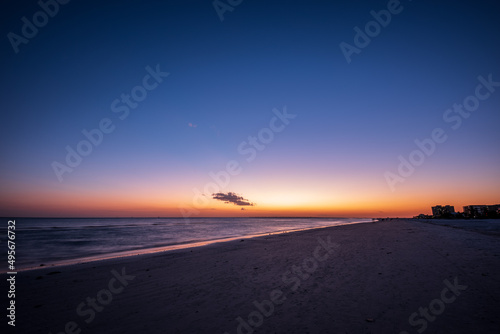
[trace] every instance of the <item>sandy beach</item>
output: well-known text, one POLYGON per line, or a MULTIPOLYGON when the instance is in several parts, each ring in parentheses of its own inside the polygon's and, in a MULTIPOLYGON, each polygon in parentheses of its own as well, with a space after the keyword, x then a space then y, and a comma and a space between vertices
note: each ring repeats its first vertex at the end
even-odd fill
POLYGON ((348 225, 233 241, 189 249, 128 257, 68 266, 44 268, 18 273, 16 285, 16 326, 10 332, 27 333, 247 333, 500 333, 500 240, 498 236, 411 220, 402 219, 370 223, 348 225))

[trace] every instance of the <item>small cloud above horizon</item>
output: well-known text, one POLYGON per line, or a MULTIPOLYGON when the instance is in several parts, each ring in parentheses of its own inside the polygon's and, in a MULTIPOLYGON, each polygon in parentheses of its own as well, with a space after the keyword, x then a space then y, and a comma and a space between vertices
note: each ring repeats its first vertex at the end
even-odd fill
MULTIPOLYGON (((238 194, 231 192, 227 192, 229 193, 216 193, 212 194, 212 198, 218 200, 222 201, 225 203, 232 203, 238 206, 252 206, 256 205, 243 197, 238 195, 238 194)), ((244 208, 241 209, 244 210, 244 208)))
POLYGON ((191 127, 196 128, 197 126, 197 124, 189 123, 188 122, 188 126, 191 127))

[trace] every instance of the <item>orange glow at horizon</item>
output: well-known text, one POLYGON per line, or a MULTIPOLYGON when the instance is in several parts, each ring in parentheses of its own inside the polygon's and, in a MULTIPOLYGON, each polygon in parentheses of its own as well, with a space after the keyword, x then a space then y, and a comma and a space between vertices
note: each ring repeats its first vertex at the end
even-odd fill
POLYGON ((441 180, 438 187, 429 187, 430 181, 423 182, 423 176, 416 175, 394 193, 389 190, 381 178, 375 178, 371 175, 359 176, 353 180, 334 179, 330 175, 328 182, 321 180, 328 175, 319 175, 298 180, 289 175, 266 178, 262 175, 249 173, 250 178, 233 178, 230 189, 220 189, 221 192, 233 191, 256 205, 254 206, 239 206, 212 199, 210 194, 205 194, 201 185, 206 184, 206 178, 201 177, 193 180, 180 179, 175 182, 163 182, 152 178, 144 179, 139 177, 122 182, 120 177, 98 179, 93 182, 74 184, 44 183, 33 180, 9 189, 8 195, 0 195, 0 199, 2 214, 6 216, 75 217, 229 217, 275 216, 320 217, 411 217, 421 213, 430 214, 431 206, 448 204, 455 206, 455 211, 462 211, 463 205, 480 204, 498 204, 500 200, 498 181, 489 183, 480 183, 476 186, 466 183, 458 183, 455 179, 441 180), (296 181, 290 183, 290 178, 296 181))
POLYGON ((16 216, 31 216, 64 217, 90 217, 94 216, 105 217, 183 217, 231 217, 258 216, 337 217, 411 217, 420 213, 429 214, 431 205, 446 204, 454 205, 456 211, 462 211, 462 206, 472 204, 498 204, 484 195, 468 199, 462 199, 458 196, 444 196, 424 194, 400 196, 396 198, 378 198, 377 201, 371 200, 366 196, 355 198, 348 198, 331 204, 326 201, 315 201, 315 198, 295 197, 291 194, 282 197, 262 196, 256 202, 255 206, 238 206, 231 203, 225 203, 211 199, 207 199, 207 205, 194 205, 189 196, 174 198, 160 198, 153 195, 135 197, 128 195, 112 198, 102 195, 89 196, 82 194, 71 196, 55 193, 50 196, 41 196, 36 193, 32 193, 27 197, 22 197, 26 204, 21 206, 12 195, 8 198, 1 198, 2 202, 8 205, 5 215, 16 216))

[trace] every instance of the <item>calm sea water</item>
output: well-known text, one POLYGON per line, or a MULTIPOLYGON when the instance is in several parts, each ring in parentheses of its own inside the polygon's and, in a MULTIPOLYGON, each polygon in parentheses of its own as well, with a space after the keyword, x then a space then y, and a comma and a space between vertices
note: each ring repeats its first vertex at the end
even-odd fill
MULTIPOLYGON (((126 252, 134 251, 138 253, 153 248, 183 245, 188 246, 198 242, 221 240, 234 237, 242 237, 260 234, 348 224, 372 221, 368 219, 345 218, 339 219, 327 218, 323 219, 317 218, 194 218, 189 220, 170 218, 108 218, 74 219, 22 218, 16 220, 16 266, 18 270, 24 268, 55 264, 63 262, 76 262, 90 258, 94 259, 117 256, 126 252)), ((6 245, 7 241, 6 227, 0 238, 2 244, 6 245)), ((0 268, 4 272, 7 268, 0 268)))

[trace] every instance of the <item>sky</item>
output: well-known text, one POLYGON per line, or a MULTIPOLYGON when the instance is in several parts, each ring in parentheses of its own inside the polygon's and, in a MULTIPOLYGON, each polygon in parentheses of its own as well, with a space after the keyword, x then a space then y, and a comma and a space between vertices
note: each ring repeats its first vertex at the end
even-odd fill
POLYGON ((194 1, 43 1, 4 1, 0 17, 1 39, 0 160, 0 216, 27 217, 186 217, 229 216, 405 217, 430 212, 431 205, 450 204, 460 211, 465 204, 500 204, 500 36, 500 5, 495 1, 289 1, 194 1))

